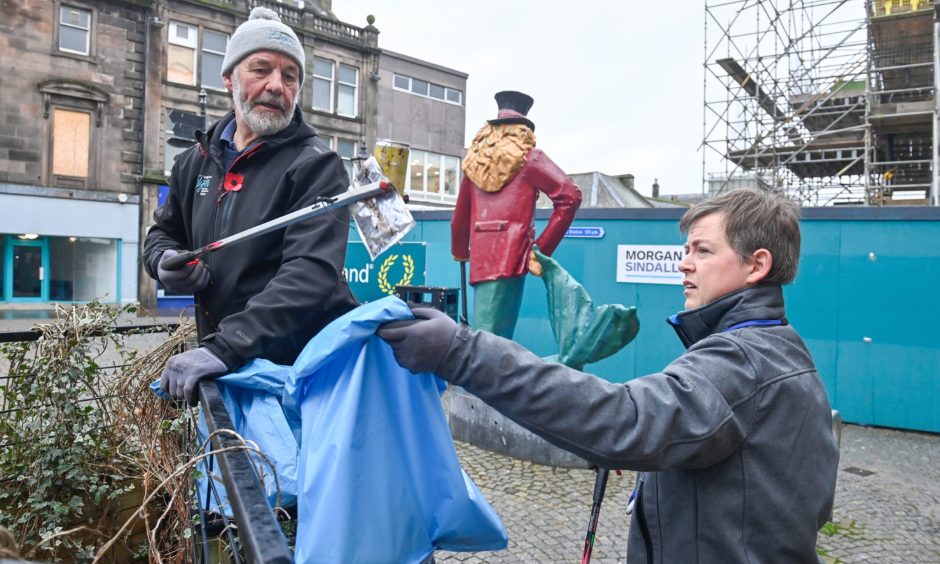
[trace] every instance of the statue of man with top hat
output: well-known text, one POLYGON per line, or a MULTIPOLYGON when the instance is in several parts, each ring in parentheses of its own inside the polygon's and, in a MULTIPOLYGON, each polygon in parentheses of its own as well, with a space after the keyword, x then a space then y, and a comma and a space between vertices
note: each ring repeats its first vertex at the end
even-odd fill
POLYGON ((581 193, 578 187, 546 154, 535 146, 534 124, 527 116, 534 99, 519 91, 502 91, 495 95, 499 111, 496 119, 488 120, 476 135, 462 163, 463 177, 452 222, 452 253, 455 261, 470 261, 470 283, 474 288, 473 326, 507 338, 512 337, 520 309, 526 272, 540 276, 540 265, 532 248, 547 256, 554 252, 574 218, 581 201, 581 193), (545 229, 536 237, 533 219, 539 192, 543 193, 553 202, 553 211, 545 229))

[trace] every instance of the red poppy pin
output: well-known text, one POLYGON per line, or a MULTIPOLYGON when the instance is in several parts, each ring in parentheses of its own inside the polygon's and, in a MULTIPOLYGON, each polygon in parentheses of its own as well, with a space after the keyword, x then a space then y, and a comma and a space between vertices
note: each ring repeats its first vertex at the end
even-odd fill
POLYGON ((241 190, 244 181, 243 175, 232 173, 230 172, 226 174, 223 183, 223 188, 227 191, 232 191, 236 192, 241 190))

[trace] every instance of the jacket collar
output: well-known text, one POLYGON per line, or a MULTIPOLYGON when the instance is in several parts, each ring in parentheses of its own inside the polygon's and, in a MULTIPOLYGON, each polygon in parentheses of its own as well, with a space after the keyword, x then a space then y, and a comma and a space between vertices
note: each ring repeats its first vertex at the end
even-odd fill
POLYGON ((742 289, 728 294, 713 302, 697 308, 680 312, 667 319, 668 323, 673 327, 683 344, 687 348, 710 335, 724 331, 736 325, 746 321, 780 319, 785 321, 785 313, 782 289, 779 285, 760 285, 742 289))

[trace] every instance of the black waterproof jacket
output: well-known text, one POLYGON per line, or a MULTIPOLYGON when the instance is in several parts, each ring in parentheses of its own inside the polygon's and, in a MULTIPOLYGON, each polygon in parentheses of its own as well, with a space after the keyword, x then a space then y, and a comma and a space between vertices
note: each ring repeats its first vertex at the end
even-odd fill
MULTIPOLYGON (((218 355, 232 371, 251 359, 261 357, 282 364, 291 364, 307 341, 327 324, 358 305, 343 276, 349 221, 348 209, 343 208, 202 257, 212 276, 209 286, 196 294, 196 314, 200 343, 218 355)), ((155 279, 161 254, 168 249, 194 249, 315 203, 318 198, 340 195, 350 185, 340 157, 321 142, 314 128, 304 123, 297 109, 290 124, 279 133, 265 137, 234 160, 229 170, 223 170, 221 133, 234 117, 232 111, 199 137, 198 144, 179 156, 173 168, 168 199, 154 214, 155 224, 149 229, 142 255, 146 270, 155 279)))
POLYGON ((676 329, 688 350, 661 372, 617 384, 556 364, 546 363, 512 341, 461 327, 437 372, 442 378, 461 386, 529 430, 603 468, 643 470, 630 530, 627 559, 628 564, 817 563, 816 534, 832 511, 839 452, 831 428, 831 411, 825 390, 806 347, 794 329, 784 322, 783 290, 778 286, 759 286, 734 292, 708 305, 678 314, 676 329), (779 324, 738 326, 744 322, 774 320, 779 324))

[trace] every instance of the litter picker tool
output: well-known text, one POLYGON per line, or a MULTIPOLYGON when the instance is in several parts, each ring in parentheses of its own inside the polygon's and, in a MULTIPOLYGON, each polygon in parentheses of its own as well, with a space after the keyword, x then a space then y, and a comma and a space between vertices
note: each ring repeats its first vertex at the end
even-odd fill
POLYGON ((461 323, 468 324, 468 303, 467 290, 466 261, 460 261, 461 290, 460 288, 461 296, 461 323))
POLYGON ((352 190, 335 197, 321 199, 314 204, 211 243, 195 250, 183 252, 168 259, 162 266, 168 270, 178 269, 187 264, 198 262, 200 257, 231 245, 260 236, 302 221, 321 215, 337 208, 345 207, 357 202, 389 194, 395 194, 390 183, 383 180, 366 185, 356 190, 352 190))
POLYGON ((604 496, 609 475, 609 471, 603 468, 597 467, 593 500, 590 518, 582 556, 582 564, 587 564, 590 562, 597 529, 601 505, 604 496))

